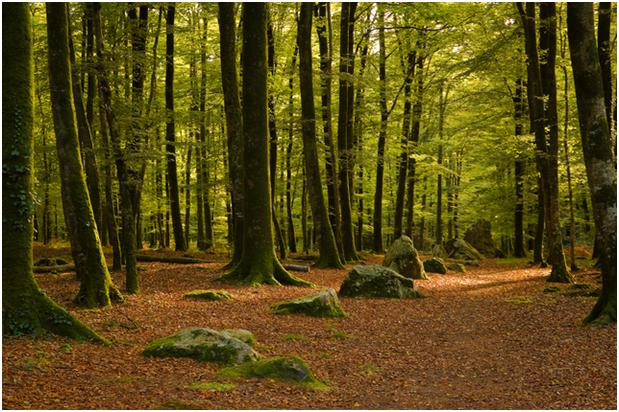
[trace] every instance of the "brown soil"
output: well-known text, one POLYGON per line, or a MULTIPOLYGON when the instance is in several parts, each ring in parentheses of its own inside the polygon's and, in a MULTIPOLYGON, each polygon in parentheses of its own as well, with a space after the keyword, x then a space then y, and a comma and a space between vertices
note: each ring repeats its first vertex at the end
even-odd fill
MULTIPOLYGON (((312 292, 305 288, 226 286, 234 300, 206 302, 184 300, 182 295, 192 289, 223 288, 215 279, 220 276, 224 255, 193 254, 217 263, 186 265, 142 263, 142 294, 128 297, 126 303, 101 310, 82 310, 70 302, 79 288, 73 273, 36 275, 41 287, 58 302, 115 343, 110 347, 55 337, 36 339, 24 337, 3 339, 3 409, 142 409, 155 408, 254 409, 463 409, 616 409, 616 326, 584 327, 580 324, 596 298, 543 293, 548 269, 533 268, 491 260, 485 260, 479 268, 467 267, 467 273, 429 274, 429 280, 416 282, 416 287, 427 297, 418 300, 340 299, 350 318, 332 320, 305 317, 272 315, 269 310, 271 303, 312 292), (140 352, 150 340, 190 326, 218 328, 247 328, 258 338, 257 350, 265 355, 298 355, 307 361, 317 376, 331 387, 330 391, 311 390, 271 380, 245 379, 234 382, 238 385, 229 391, 194 390, 182 386, 197 382, 226 382, 216 375, 219 366, 186 359, 143 358, 140 352)), ((338 288, 347 270, 313 270, 299 275, 323 287, 338 288)), ((579 283, 597 283, 599 275, 594 272, 581 271, 575 275, 579 283)), ((67 251, 36 248, 35 257, 69 255, 67 251)), ((112 276, 121 289, 124 285, 122 273, 112 276)), ((368 257, 367 263, 381 263, 382 257, 368 257)))

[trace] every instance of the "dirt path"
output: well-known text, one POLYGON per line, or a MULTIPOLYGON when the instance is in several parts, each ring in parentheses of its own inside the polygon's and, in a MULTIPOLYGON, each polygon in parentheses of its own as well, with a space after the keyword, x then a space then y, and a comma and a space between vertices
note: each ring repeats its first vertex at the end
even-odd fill
MULTIPOLYGON (((579 322, 591 308, 595 298, 544 294, 546 270, 510 266, 487 260, 480 268, 469 268, 466 274, 429 275, 430 280, 415 283, 426 298, 417 300, 341 299, 350 317, 346 319, 328 320, 296 316, 276 316, 269 313, 271 303, 307 293, 308 289, 268 287, 228 287, 235 300, 218 302, 190 302, 182 299, 184 292, 194 289, 219 288, 220 263, 187 266, 155 263, 142 264, 143 294, 130 297, 125 304, 102 310, 78 310, 70 301, 79 286, 71 274, 37 276, 45 291, 117 344, 109 347, 57 338, 43 339, 3 338, 3 407, 11 409, 30 408, 110 409, 187 408, 228 409, 298 408, 309 409, 440 409, 616 409, 616 326, 601 328, 582 327, 579 322), (236 388, 226 391, 200 391, 182 387, 195 382, 222 381, 216 374, 217 367, 187 359, 148 359, 139 354, 148 341, 190 326, 220 328, 239 327, 251 330, 258 339, 257 350, 266 355, 298 355, 305 359, 318 377, 330 385, 330 392, 310 390, 272 381, 253 379, 236 381, 236 388)), ((338 288, 347 271, 315 270, 302 276, 321 286, 338 288)), ((579 275, 578 281, 592 283, 594 275, 579 275)), ((116 283, 123 286, 122 275, 114 274, 116 283)))

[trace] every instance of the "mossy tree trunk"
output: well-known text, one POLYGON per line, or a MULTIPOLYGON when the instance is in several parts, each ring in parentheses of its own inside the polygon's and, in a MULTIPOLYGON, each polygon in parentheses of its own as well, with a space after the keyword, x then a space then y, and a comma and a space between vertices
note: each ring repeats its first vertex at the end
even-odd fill
POLYGON ((286 150, 286 200, 287 222, 288 244, 290 252, 295 253, 297 252, 297 245, 294 227, 292 208, 293 201, 292 194, 292 174, 291 163, 294 140, 294 81, 297 55, 298 51, 298 45, 294 48, 289 75, 289 89, 288 112, 289 119, 288 130, 288 142, 286 150))
POLYGON ((609 134, 600 65, 595 44, 593 9, 593 3, 569 3, 567 9, 568 35, 579 117, 581 138, 588 181, 592 202, 596 230, 600 235, 600 259, 602 274, 602 292, 592 311, 584 321, 588 322, 607 323, 616 322, 617 278, 617 263, 616 236, 617 226, 616 173, 609 134))
POLYGON ((559 139, 556 82, 555 65, 557 48, 556 41, 556 4, 551 2, 542 2, 540 6, 540 53, 546 57, 540 65, 540 69, 544 99, 546 103, 544 116, 546 123, 545 127, 548 131, 548 143, 546 147, 546 155, 543 160, 546 164, 545 182, 547 198, 545 196, 547 212, 547 232, 549 248, 549 262, 553 267, 548 281, 571 283, 573 279, 567 266, 563 248, 560 217, 559 195, 558 160, 559 139))
POLYGON ((556 82, 554 78, 554 60, 556 53, 556 24, 553 3, 545 3, 541 5, 543 25, 540 31, 540 47, 547 54, 545 65, 540 66, 537 47, 537 38, 535 26, 535 3, 528 3, 524 7, 522 3, 517 3, 524 30, 525 46, 527 58, 527 69, 528 85, 530 92, 529 104, 531 105, 529 113, 533 120, 536 148, 536 162, 541 178, 541 189, 543 193, 546 231, 549 249, 548 258, 552 268, 548 281, 571 283, 573 279, 566 265, 561 236, 559 216, 557 163, 558 137, 556 106, 556 82), (547 110, 544 110, 544 99, 546 95, 548 101, 547 110), (549 140, 546 139, 546 128, 549 128, 549 140))
POLYGON ((99 96, 102 102, 108 126, 112 155, 115 161, 120 189, 120 211, 123 225, 122 240, 122 257, 125 263, 126 279, 126 289, 128 293, 139 293, 139 278, 137 270, 136 251, 136 245, 135 216, 133 208, 132 193, 129 184, 134 174, 125 158, 126 152, 121 148, 120 135, 116 118, 112 106, 112 98, 110 86, 105 68, 105 61, 101 21, 101 4, 97 2, 88 5, 93 8, 93 25, 95 33, 95 39, 97 58, 96 66, 99 86, 99 96))
POLYGON ((70 222, 68 226, 72 253, 81 289, 75 299, 77 303, 87 307, 108 306, 113 301, 122 301, 122 295, 113 284, 106 265, 88 192, 79 150, 78 134, 73 102, 70 59, 69 52, 68 9, 64 3, 46 4, 47 14, 48 52, 50 79, 50 89, 58 158, 60 167, 62 199, 66 222, 70 222))
POLYGON ((352 215, 350 179, 350 157, 349 148, 352 144, 352 136, 354 88, 352 78, 354 74, 354 55, 353 51, 354 23, 354 16, 357 6, 357 2, 343 2, 341 8, 340 38, 339 89, 339 98, 337 144, 339 159, 338 179, 340 200, 342 240, 344 252, 344 261, 357 261, 358 257, 355 246, 352 219, 352 215))
POLYGON ((243 206, 244 202, 243 197, 243 141, 242 137, 243 123, 238 86, 238 73, 236 61, 236 43, 234 3, 218 3, 218 18, 220 37, 220 46, 222 83, 226 121, 229 173, 231 184, 233 223, 233 255, 231 261, 227 266, 232 267, 240 262, 243 248, 243 230, 244 221, 243 206))
POLYGON ((243 128, 243 152, 253 154, 244 158, 244 202, 243 249, 240 261, 224 278, 251 284, 288 284, 302 286, 307 286, 311 284, 288 273, 280 263, 275 255, 273 241, 268 152, 267 77, 267 49, 266 16, 267 12, 265 3, 244 3, 242 7, 243 33, 242 67, 243 71, 243 106, 242 110, 243 128))
POLYGON ((303 3, 301 7, 298 32, 299 64, 302 116, 302 128, 304 161, 309 191, 310 203, 314 225, 319 230, 319 258, 314 265, 318 267, 330 267, 341 268, 342 266, 339 256, 336 242, 325 203, 320 177, 316 139, 316 124, 313 90, 313 80, 311 52, 311 40, 313 3, 303 3))
MULTIPOLYGON (((31 14, 28 3, 8 3, 2 5, 2 39, 12 47, 2 47, 2 80, 3 84, 2 103, 2 162, 3 166, 2 193, 3 222, 2 227, 2 315, 3 335, 42 334, 49 332, 78 339, 89 339, 102 342, 106 341, 90 328, 72 316, 45 295, 39 288, 33 276, 32 248, 34 203, 32 195, 34 189, 33 138, 34 93, 31 14)), ((66 18, 64 4, 60 4, 65 20, 65 36, 66 32, 66 18)), ((69 79, 70 74, 67 70, 64 75, 69 79)), ((65 58, 68 67, 68 49, 65 58)))
POLYGON ((170 208, 175 244, 175 249, 182 251, 188 249, 184 238, 180 210, 180 206, 178 180, 176 156, 176 149, 174 95, 174 29, 175 11, 176 9, 174 5, 168 5, 166 16, 166 64, 165 87, 166 125, 166 152, 167 178, 169 190, 170 202, 170 208))

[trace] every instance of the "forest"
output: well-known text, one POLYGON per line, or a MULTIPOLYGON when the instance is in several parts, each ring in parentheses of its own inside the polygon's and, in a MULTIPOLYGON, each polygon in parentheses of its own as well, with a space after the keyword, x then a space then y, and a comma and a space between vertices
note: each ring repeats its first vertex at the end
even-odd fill
POLYGON ((2 408, 19 409, 617 409, 617 295, 617 74, 617 3, 310 2, 260 3, 4 3, 2 10, 2 408))

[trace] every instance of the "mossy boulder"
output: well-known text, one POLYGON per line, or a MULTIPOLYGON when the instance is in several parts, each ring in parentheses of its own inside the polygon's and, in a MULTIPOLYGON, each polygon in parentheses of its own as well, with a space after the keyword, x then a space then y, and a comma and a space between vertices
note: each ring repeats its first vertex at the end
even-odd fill
POLYGON ((242 377, 249 377, 266 378, 297 383, 301 385, 325 390, 327 386, 316 378, 307 364, 301 358, 295 357, 287 357, 283 356, 264 359, 254 362, 250 362, 222 369, 217 373, 221 376, 234 379, 242 377))
POLYGON ((42 258, 37 260, 34 264, 34 266, 43 266, 47 267, 52 266, 58 266, 65 265, 69 264, 69 262, 62 258, 42 258))
POLYGON ((231 295, 227 291, 223 290, 194 290, 185 294, 184 296, 186 299, 199 300, 208 300, 212 301, 223 300, 227 300, 232 299, 231 295))
POLYGON ((146 356, 159 357, 189 357, 200 361, 213 362, 230 365, 259 360, 260 355, 252 349, 251 345, 238 338, 243 336, 247 339, 248 331, 240 330, 226 330, 218 331, 208 328, 193 327, 182 330, 172 335, 151 341, 141 354, 146 356))
POLYGON ((461 273, 465 273, 466 271, 465 266, 460 263, 454 262, 447 264, 447 269, 456 272, 461 273))
POLYGON ((339 296, 356 297, 373 297, 396 298, 416 298, 421 296, 418 292, 414 290, 414 284, 412 279, 405 277, 390 269, 379 265, 365 266, 358 265, 354 267, 349 273, 340 287, 339 296))
POLYGON ((445 244, 445 249, 448 257, 460 261, 462 261, 467 264, 478 264, 482 257, 481 253, 474 247, 464 240, 458 238, 454 238, 449 240, 445 244))
POLYGON ((491 231, 491 223, 484 219, 477 219, 467 230, 463 239, 485 256, 490 257, 504 257, 504 253, 495 247, 491 231))
POLYGON ((335 290, 330 288, 319 293, 306 296, 295 299, 274 304, 271 308, 273 313, 278 314, 291 314, 298 313, 316 317, 343 317, 347 316, 341 305, 335 290))
POLYGON ((250 331, 243 329, 224 329, 219 332, 227 335, 237 339, 245 343, 250 346, 254 346, 256 342, 255 336, 250 331))
POLYGON ((404 235, 395 240, 387 252, 384 259, 383 265, 391 269, 405 277, 413 279, 427 279, 422 263, 415 248, 412 240, 407 236, 404 235))
POLYGON ((424 268, 426 272, 433 273, 445 274, 447 273, 447 269, 443 260, 439 258, 434 257, 429 259, 428 259, 423 262, 424 268))

